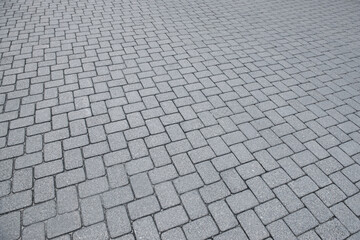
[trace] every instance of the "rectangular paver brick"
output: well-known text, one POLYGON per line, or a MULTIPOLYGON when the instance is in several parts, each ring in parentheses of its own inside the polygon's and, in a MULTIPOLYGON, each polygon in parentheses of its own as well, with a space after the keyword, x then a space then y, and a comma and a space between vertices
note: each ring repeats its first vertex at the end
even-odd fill
POLYGON ((79 185, 78 190, 79 188, 79 196, 82 198, 90 196, 101 193, 108 190, 109 189, 109 185, 106 177, 102 177, 90 180, 89 180, 80 184, 79 185))
POLYGON ((284 218, 287 224, 294 233, 296 235, 302 234, 303 233, 317 226, 318 222, 310 212, 305 208, 302 209, 289 215, 284 218))
POLYGON ((87 227, 85 227, 75 232, 74 231, 73 238, 75 240, 87 239, 90 240, 105 239, 109 238, 109 233, 108 235, 107 229, 105 223, 100 223, 87 227))
POLYGON ((209 205, 209 210, 211 214, 218 226, 221 231, 225 231, 238 225, 238 223, 235 217, 228 206, 225 202, 226 201, 219 201, 213 203, 209 205))
POLYGON ((152 214, 156 212, 160 211, 160 206, 155 196, 149 196, 132 202, 128 204, 128 209, 130 216, 131 219, 133 220, 152 214))
POLYGON ((55 201, 51 200, 43 203, 37 204, 35 205, 25 209, 23 213, 23 224, 26 226, 34 223, 41 222, 45 220, 56 216, 56 206, 55 201))
POLYGON ((78 211, 73 211, 75 212, 68 213, 61 215, 59 215, 54 218, 48 220, 46 224, 46 228, 47 236, 50 238, 56 237, 66 233, 68 233, 80 228, 81 226, 81 222, 80 215, 78 211))
POLYGON ((81 213, 83 224, 86 226, 99 222, 104 220, 104 215, 102 207, 100 198, 98 196, 95 196, 87 198, 81 200, 80 202, 81 206, 81 213))
POLYGON ((259 204, 258 200, 255 197, 253 193, 249 190, 246 190, 241 192, 230 196, 226 198, 226 200, 230 207, 233 212, 236 213, 236 214, 244 211, 254 207, 255 206, 259 204))
POLYGON ((213 202, 217 200, 222 199, 231 194, 230 193, 230 192, 222 180, 218 182, 214 183, 205 186, 200 189, 200 193, 205 202, 208 203, 213 202))
POLYGON ((1 225, 0 238, 3 239, 18 239, 20 236, 21 227, 20 212, 13 212, 11 213, 6 214, 0 216, 0 227, 1 225))
POLYGON ((153 217, 147 217, 139 219, 135 221, 134 220, 133 227, 134 231, 137 238, 138 239, 147 239, 160 240, 160 237, 158 231, 152 218, 153 217))
POLYGON ((110 235, 113 238, 127 233, 131 231, 131 227, 129 219, 126 210, 124 206, 118 206, 107 211, 106 214, 107 223, 110 235))
POLYGON ((253 210, 250 210, 245 212, 238 215, 237 217, 242 227, 251 240, 256 239, 263 239, 269 236, 268 232, 257 216, 253 210))
POLYGON ((206 239, 211 237, 217 234, 219 231, 214 221, 211 217, 207 216, 202 218, 201 218, 187 224, 183 226, 183 229, 187 238, 187 239, 192 240, 206 239))
POLYGON ((172 228, 176 227, 185 223, 189 220, 184 209, 182 206, 176 206, 155 214, 154 217, 156 224, 158 227, 159 231, 165 231, 172 228))

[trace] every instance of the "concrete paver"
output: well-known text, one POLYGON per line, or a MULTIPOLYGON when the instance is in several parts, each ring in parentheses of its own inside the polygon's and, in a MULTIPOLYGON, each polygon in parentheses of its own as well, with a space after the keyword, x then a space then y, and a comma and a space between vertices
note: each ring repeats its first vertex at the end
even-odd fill
POLYGON ((40 0, 36 1, 2 0, 0 4, 0 239, 176 239, 358 239, 360 234, 360 1, 310 0, 233 1, 227 0, 95 0, 40 0))

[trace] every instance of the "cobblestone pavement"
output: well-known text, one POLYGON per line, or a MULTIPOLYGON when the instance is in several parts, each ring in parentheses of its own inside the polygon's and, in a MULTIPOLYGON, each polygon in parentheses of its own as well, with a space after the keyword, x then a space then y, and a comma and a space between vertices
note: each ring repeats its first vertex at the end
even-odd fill
POLYGON ((310 0, 85 0, 0 0, 0 239, 62 239, 144 239, 195 240, 211 238, 218 240, 245 239, 360 239, 360 1, 310 0))

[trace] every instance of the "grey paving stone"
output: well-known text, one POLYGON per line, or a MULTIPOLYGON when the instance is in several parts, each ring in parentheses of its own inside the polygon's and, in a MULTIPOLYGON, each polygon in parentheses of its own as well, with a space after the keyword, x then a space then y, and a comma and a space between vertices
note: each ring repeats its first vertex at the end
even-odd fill
POLYGON ((187 140, 188 138, 190 142, 192 146, 192 147, 197 148, 206 146, 208 144, 204 137, 202 135, 200 131, 199 130, 195 130, 193 131, 187 132, 186 134, 187 140))
POLYGON ((329 156, 329 153, 322 147, 316 142, 315 141, 311 141, 304 144, 318 159, 323 159, 329 156))
POLYGON ((129 219, 126 210, 124 206, 119 206, 108 210, 106 213, 107 224, 108 226, 110 237, 114 238, 119 236, 130 232, 131 231, 131 227, 129 219))
POLYGON ((355 240, 359 238, 360 237, 360 233, 359 232, 357 233, 352 235, 347 239, 351 240, 355 240))
POLYGON ((322 239, 332 239, 336 240, 345 239, 349 236, 349 233, 346 229, 337 219, 334 219, 322 224, 316 228, 316 231, 322 239))
POLYGON ((325 205, 329 207, 345 199, 346 197, 344 193, 334 184, 333 184, 321 189, 316 192, 317 196, 325 203, 325 205))
POLYGON ((164 146, 160 146, 155 148, 150 149, 150 154, 151 158, 154 162, 155 166, 162 166, 171 163, 171 160, 169 155, 166 150, 164 146))
POLYGON ((272 171, 266 172, 266 173, 262 175, 263 180, 268 184, 270 188, 273 188, 281 185, 286 183, 290 181, 291 179, 286 173, 283 169, 279 168, 272 171))
POLYGON ((253 193, 249 190, 246 190, 241 192, 230 196, 226 198, 226 200, 230 207, 233 212, 236 213, 236 214, 244 211, 250 209, 259 204, 258 200, 255 197, 253 193))
POLYGON ((172 157, 172 160, 176 168, 180 175, 185 175, 190 173, 195 172, 195 168, 193 164, 187 154, 183 153, 185 154, 180 154, 172 157))
POLYGON ((219 232, 214 221, 211 217, 207 216, 204 217, 196 220, 192 222, 188 223, 183 226, 183 229, 187 238, 188 239, 192 240, 199 239, 206 239, 211 237, 215 235, 219 232))
POLYGON ((150 134, 155 134, 160 133, 165 131, 165 129, 161 123, 161 122, 158 118, 154 118, 152 119, 146 120, 145 122, 147 127, 148 127, 150 134))
POLYGON ((318 161, 317 157, 308 150, 306 150, 301 152, 300 152, 293 155, 292 158, 300 167, 303 167, 312 163, 314 163, 318 161))
MULTIPOLYGON (((63 141, 63 146, 64 150, 76 149, 77 148, 83 147, 89 144, 89 139, 87 135, 79 135, 81 136, 72 137, 68 138, 63 141)), ((99 154, 96 152, 90 153, 90 147, 87 147, 85 148, 87 152, 85 153, 84 151, 84 156, 89 157, 95 156, 99 154)), ((107 150, 106 149, 106 146, 104 146, 102 150, 104 154, 107 150)), ((92 147, 98 146, 98 148, 100 144, 96 145, 92 147)))
POLYGON ((10 213, 0 216, 0 224, 2 231, 1 229, 0 235, 1 239, 18 239, 20 236, 21 227, 20 216, 20 212, 13 212, 11 213, 10 213))
POLYGON ((153 168, 155 169, 149 171, 149 176, 152 183, 155 184, 173 179, 177 178, 178 176, 178 174, 175 168, 172 164, 171 164, 157 168, 153 168))
POLYGON ((133 220, 149 215, 156 212, 160 211, 160 206, 155 196, 150 196, 134 201, 130 202, 128 205, 128 209, 130 217, 133 220))
POLYGON ((153 194, 154 190, 153 189, 150 181, 149 178, 146 173, 139 173, 141 174, 134 175, 130 177, 130 183, 134 192, 136 198, 139 198, 153 194))
POLYGON ((209 160, 205 162, 202 162, 195 165, 197 171, 200 175, 205 184, 209 184, 217 181, 220 180, 220 176, 219 174, 209 160))
POLYGON ((249 210, 243 213, 242 213, 237 216, 239 222, 250 240, 255 239, 263 239, 269 236, 268 232, 257 216, 253 210, 249 210))
POLYGON ((215 167, 217 171, 221 171, 237 166, 239 163, 234 154, 230 153, 213 159, 212 162, 215 167))
POLYGON ((23 224, 26 226, 35 223, 40 222, 53 217, 56 215, 56 205, 54 201, 49 201, 47 202, 41 203, 28 208, 24 210, 23 215, 23 224))
POLYGON ((222 138, 225 142, 226 144, 230 146, 237 143, 240 143, 246 140, 245 136, 239 131, 236 131, 229 133, 222 136, 222 138))
POLYGON ((293 154, 293 151, 285 144, 281 144, 267 149, 268 152, 277 160, 287 157, 293 154))
MULTIPOLYGON (((33 166, 42 162, 43 157, 42 152, 35 152, 37 153, 27 154, 22 156, 15 159, 15 169, 19 169, 28 167, 33 166)), ((5 178, 7 175, 8 174, 4 174, 5 178)), ((5 171, 8 168, 4 168, 5 171)), ((7 161, 2 161, 5 162, 9 162, 7 161)))
POLYGON ((80 168, 76 169, 64 172, 57 175, 55 180, 56 182, 56 187, 63 187, 68 186, 82 182, 85 180, 85 174, 84 169, 80 168))
POLYGON ((15 171, 13 178, 12 188, 14 192, 17 192, 25 190, 32 188, 33 184, 33 173, 32 168, 25 168, 27 169, 22 169, 18 171, 15 171))
POLYGON ((197 173, 193 173, 193 174, 186 175, 178 178, 174 180, 174 185, 179 194, 189 191, 190 191, 194 189, 197 189, 203 186, 204 184, 201 179, 199 175, 197 173))
POLYGON ((217 156, 219 156, 230 152, 230 150, 228 146, 225 143, 220 137, 216 137, 208 140, 208 143, 209 145, 216 155, 217 156))
POLYGON ((24 228, 22 231, 22 239, 27 240, 39 239, 40 240, 45 240, 45 224, 43 223, 37 223, 24 228))
POLYGON ((360 165, 358 164, 354 164, 342 170, 342 173, 354 183, 360 180, 359 173, 360 169, 360 165))
POLYGON ((178 124, 174 124, 166 127, 166 131, 169 136, 172 142, 173 141, 177 141, 186 138, 186 137, 183 131, 179 125, 178 124))
POLYGON ((330 175, 330 178, 334 184, 340 188, 340 190, 344 192, 347 196, 351 196, 357 192, 358 192, 358 189, 355 184, 354 184, 340 172, 336 172, 336 173, 330 175))
POLYGON ((181 225, 187 222, 188 218, 184 209, 182 206, 176 206, 160 212, 154 215, 154 218, 159 231, 165 231, 170 229, 181 225))
MULTIPOLYGON (((158 133, 160 134, 151 135, 145 138, 146 145, 150 148, 160 146, 165 144, 170 143, 170 140, 167 134, 165 133, 158 133)), ((167 151, 170 151, 172 150, 176 151, 176 147, 177 147, 176 145, 181 145, 181 143, 177 143, 175 146, 171 147, 168 148, 171 149, 167 151)), ((185 141, 187 140, 182 140, 185 141)))
POLYGON ((211 214, 218 226, 220 230, 221 231, 225 231, 238 225, 238 223, 236 219, 228 206, 225 202, 226 201, 219 201, 213 203, 209 205, 209 210, 211 214))
POLYGON ((297 211, 285 217, 284 219, 287 224, 294 233, 295 235, 299 235, 317 226, 318 222, 309 211, 305 208, 302 209, 297 211))
POLYGON ((300 236, 297 238, 302 240, 309 239, 320 240, 320 238, 318 234, 313 230, 309 230, 311 231, 305 232, 305 233, 300 235, 300 236))
POLYGON ((73 233, 73 239, 79 240, 82 239, 96 240, 99 239, 108 239, 109 237, 106 227, 105 223, 100 223, 87 227, 83 228, 73 233))
POLYGON ((149 170, 153 168, 153 163, 149 157, 143 157, 126 163, 125 166, 125 168, 128 174, 131 175, 132 175, 149 170))
POLYGON ((131 159, 130 152, 126 149, 122 150, 120 150, 109 153, 104 155, 103 157, 105 166, 111 166, 117 164, 123 163, 128 161, 131 159))
POLYGON ((240 163, 245 163, 250 161, 254 159, 253 155, 249 152, 243 144, 237 144, 230 147, 231 151, 235 154, 236 158, 238 159, 240 163))
POLYGON ((98 142, 100 143, 96 143, 88 145, 83 148, 83 154, 85 158, 88 158, 100 155, 102 155, 109 152, 110 151, 109 146, 107 142, 98 142))
POLYGON ((330 179, 315 165, 310 165, 303 168, 303 169, 308 176, 320 187, 324 187, 332 183, 330 179))
POLYGON ((139 219, 135 221, 134 220, 133 227, 134 231, 137 238, 138 239, 149 239, 160 240, 160 237, 158 231, 152 218, 153 217, 147 217, 139 219))
POLYGON ((188 192, 180 196, 181 200, 182 203, 190 219, 195 219, 199 218, 208 214, 208 210, 200 195, 195 189, 194 191, 188 192))
POLYGON ((356 217, 355 213, 354 215, 351 211, 344 203, 340 203, 336 205, 330 208, 330 209, 334 214, 337 219, 348 229, 350 233, 356 233, 360 228, 360 221, 358 217, 356 217))
POLYGON ((229 195, 230 195, 230 192, 226 186, 223 181, 218 181, 220 182, 213 183, 209 185, 207 185, 199 189, 200 194, 206 203, 210 203, 220 199, 224 198, 229 195))
POLYGON ((138 139, 136 140, 131 141, 127 144, 129 144, 129 149, 133 158, 137 158, 144 157, 148 155, 148 151, 145 144, 144 140, 140 139, 138 139))
POLYGON ((161 235, 161 239, 166 240, 178 239, 179 240, 186 240, 186 238, 182 230, 180 229, 182 228, 174 228, 165 232, 161 235))
POLYGON ((43 147, 43 139, 41 135, 34 135, 36 136, 27 137, 26 140, 26 153, 33 153, 39 151, 41 151, 43 147))
POLYGON ((191 160, 194 164, 197 163, 205 161, 211 159, 215 157, 215 155, 213 151, 209 146, 207 146, 193 150, 188 153, 191 160))
POLYGON ((155 191, 160 203, 161 207, 165 209, 176 205, 180 203, 180 200, 174 187, 171 182, 166 182, 162 183, 155 185, 155 191))
POLYGON ((124 165, 119 164, 107 168, 107 175, 110 187, 113 188, 119 187, 124 185, 128 184, 129 180, 128 179, 124 165))
POLYGON ((289 187, 293 190, 298 197, 301 197, 313 192, 314 192, 319 189, 316 185, 307 175, 289 183, 289 187))
POLYGON ((360 199, 360 193, 357 194, 345 200, 345 204, 350 208, 355 215, 359 216, 360 214, 360 207, 358 203, 360 199))
POLYGON ((106 137, 104 128, 101 126, 97 126, 89 128, 88 127, 88 131, 90 143, 94 143, 99 142, 106 140, 106 137))
POLYGON ((244 240, 248 239, 246 235, 243 230, 239 227, 237 227, 230 230, 224 232, 214 237, 215 240, 229 240, 244 239, 244 240))
POLYGON ((56 192, 57 200, 57 206, 59 214, 70 212, 77 209, 79 205, 78 202, 78 196, 76 188, 73 186, 71 186, 69 187, 57 190, 56 192))
POLYGON ((132 201, 134 198, 134 196, 130 186, 128 185, 123 187, 113 189, 102 194, 102 198, 104 207, 107 208, 113 207, 118 205, 126 203, 132 201))
POLYGON ((60 160, 57 160, 49 162, 42 163, 36 166, 35 167, 35 178, 40 178, 54 175, 54 174, 62 172, 64 167, 63 166, 63 162, 60 158, 60 160))
POLYGON ((338 161, 344 166, 348 166, 354 163, 350 156, 349 156, 343 151, 338 147, 335 147, 328 150, 328 151, 331 155, 334 158, 338 161))
POLYGON ((330 157, 316 163, 319 168, 327 175, 328 175, 342 169, 343 167, 335 158, 331 157, 330 157))
POLYGON ((241 177, 245 180, 259 175, 265 172, 263 168, 261 166, 257 161, 251 161, 251 162, 243 164, 242 164, 236 168, 236 169, 241 177))
POLYGON ((0 179, 1 181, 9 179, 12 177, 13 164, 13 160, 5 160, 0 162, 0 179))
POLYGON ((289 212, 293 212, 303 207, 304 206, 303 204, 291 189, 286 185, 283 185, 274 189, 274 194, 275 192, 276 196, 282 203, 287 209, 289 212))
POLYGON ((246 184, 245 183, 239 175, 235 169, 230 169, 220 173, 220 175, 222 179, 230 191, 232 193, 236 193, 243 190, 247 188, 246 184))
POLYGON ((261 151, 254 153, 254 157, 256 158, 265 170, 269 171, 279 167, 279 165, 275 160, 267 151, 263 150, 264 151, 261 151))
POLYGON ((311 212, 320 223, 322 223, 330 219, 333 215, 333 214, 324 204, 315 194, 311 194, 306 196, 301 199, 302 201, 310 212, 311 212))
POLYGON ((360 237, 357 228, 358 208, 360 149, 360 108, 358 74, 359 60, 357 22, 358 14, 356 1, 292 1, 290 5, 279 1, 171 1, 93 1, 80 0, 74 3, 59 0, 57 4, 43 5, 33 1, 14 1, 3 6, 1 27, 0 68, 0 217, 20 211, 19 238, 68 240, 82 238, 117 239, 156 238, 170 239, 201 238, 236 239, 242 238, 291 239, 295 236, 300 239, 343 238, 356 239, 360 237), (179 225, 162 233, 155 224, 154 215, 183 206, 188 219, 179 225), (131 229, 111 236, 105 213, 119 207, 125 209, 124 216, 131 219, 131 229), (309 211, 318 222, 308 229, 292 235, 285 219, 300 210, 309 211), (246 229, 239 222, 236 227, 227 222, 248 210, 256 224, 246 229), (247 206, 238 196, 248 190, 257 204, 247 206), (201 219, 207 219, 210 227, 203 229, 195 224, 201 219), (59 219, 58 223, 49 231, 49 219, 59 219), (268 234, 261 230, 262 220, 266 221, 268 234), (231 210, 219 210, 225 201, 231 210), (183 231, 191 225, 195 233, 183 231), (284 207, 289 215, 278 214, 284 207), (336 26, 336 32, 323 25, 336 26), (68 227, 71 218, 77 222, 68 227), (266 214, 272 206, 272 215, 266 214))
POLYGON ((255 211, 256 213, 259 217, 262 222, 266 225, 287 215, 288 213, 284 206, 282 205, 278 199, 274 199, 267 202, 263 203, 256 207, 255 206, 255 211))
POLYGON ((54 180, 53 177, 47 177, 45 178, 39 179, 35 181, 34 186, 34 199, 35 203, 43 202, 54 198, 55 196, 54 180))
POLYGON ((49 219, 46 223, 46 228, 47 236, 50 238, 56 237, 73 231, 80 228, 81 226, 81 222, 80 215, 78 211, 73 211, 75 212, 68 213, 61 215, 59 215, 54 218, 49 219))
POLYGON ((245 146, 253 153, 258 151, 266 149, 271 146, 263 139, 265 138, 260 137, 258 138, 252 139, 244 142, 245 146))
POLYGON ((64 152, 64 159, 65 169, 69 170, 83 166, 83 160, 82 156, 81 151, 80 149, 73 149, 64 152))
POLYGON ((278 220, 268 225, 267 228, 271 235, 274 239, 285 240, 289 240, 296 239, 295 235, 293 234, 289 228, 285 223, 283 220, 278 220))
POLYGON ((271 199, 275 197, 274 193, 271 190, 262 179, 263 178, 258 177, 254 177, 256 178, 249 179, 246 183, 250 189, 254 194, 256 197, 260 202, 264 202, 271 199))
POLYGON ((95 179, 89 180, 80 184, 79 185, 78 190, 79 192, 79 196, 82 198, 90 196, 104 192, 108 190, 109 189, 109 185, 107 180, 106 177, 101 177, 95 179))
POLYGON ((9 194, 11 190, 11 184, 10 180, 6 180, 8 181, 4 181, 0 182, 0 197, 1 197, 5 196, 9 194))

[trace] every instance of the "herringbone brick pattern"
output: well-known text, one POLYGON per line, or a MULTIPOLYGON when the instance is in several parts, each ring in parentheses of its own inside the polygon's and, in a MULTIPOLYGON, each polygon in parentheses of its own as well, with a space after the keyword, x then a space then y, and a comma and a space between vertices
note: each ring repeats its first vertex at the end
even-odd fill
POLYGON ((20 239, 140 239, 161 240, 238 239, 360 239, 360 2, 356 0, 343 1, 327 0, 269 0, 147 0, 0 0, 0 240, 20 239))

